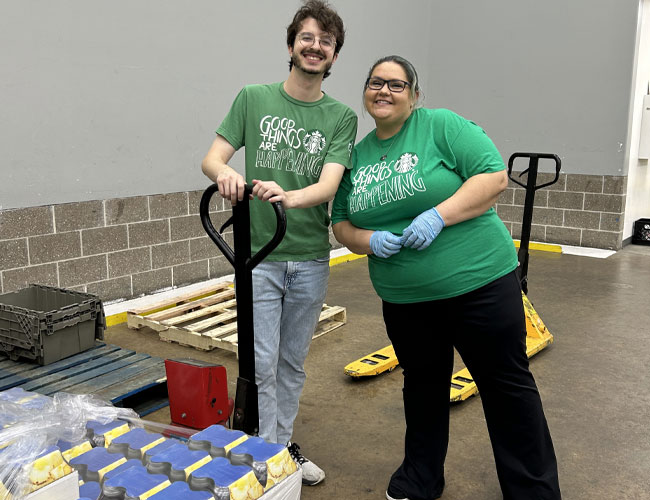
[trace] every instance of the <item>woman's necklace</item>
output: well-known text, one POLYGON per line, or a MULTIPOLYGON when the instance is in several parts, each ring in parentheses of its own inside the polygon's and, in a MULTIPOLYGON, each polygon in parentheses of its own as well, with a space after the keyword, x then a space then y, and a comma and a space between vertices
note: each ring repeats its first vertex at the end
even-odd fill
POLYGON ((389 152, 392 147, 393 143, 394 143, 397 136, 397 133, 394 137, 385 153, 380 157, 380 161, 385 161, 389 152))

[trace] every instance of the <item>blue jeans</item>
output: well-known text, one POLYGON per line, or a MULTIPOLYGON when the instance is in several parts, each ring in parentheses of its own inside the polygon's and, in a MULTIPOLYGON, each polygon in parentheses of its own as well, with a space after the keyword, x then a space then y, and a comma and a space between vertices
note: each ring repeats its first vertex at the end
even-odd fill
POLYGON ((254 322, 256 383, 258 387, 259 424, 259 436, 270 442, 285 444, 291 439, 293 424, 298 412, 299 400, 306 378, 304 364, 326 295, 329 275, 329 256, 321 259, 301 262, 262 262, 253 271, 254 322))

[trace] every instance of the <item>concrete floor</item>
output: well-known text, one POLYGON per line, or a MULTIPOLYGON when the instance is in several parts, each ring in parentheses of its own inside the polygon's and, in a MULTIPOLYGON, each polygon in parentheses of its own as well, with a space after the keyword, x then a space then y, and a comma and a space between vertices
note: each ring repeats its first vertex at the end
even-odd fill
MULTIPOLYGON (((559 463, 561 485, 564 499, 650 499, 650 342, 650 247, 630 245, 607 259, 532 251, 529 266, 529 298, 553 335, 556 343, 531 359, 531 368, 540 389, 559 463)), ((293 437, 305 454, 327 472, 326 481, 315 487, 302 487, 303 500, 348 499, 382 499, 390 475, 401 461, 404 429, 401 396, 402 377, 400 369, 371 379, 355 380, 342 374, 345 364, 389 344, 381 318, 380 301, 370 285, 365 258, 332 267, 327 303, 347 307, 348 324, 314 340, 306 365, 308 376, 293 437)), ((479 396, 451 407, 451 435, 446 467, 445 500, 498 500, 501 496, 479 396)), ((232 353, 221 351, 204 352, 160 341, 152 330, 132 331, 120 324, 107 330, 107 342, 166 358, 190 357, 224 364, 228 370, 230 393, 234 396, 238 362, 232 353)), ((145 417, 160 422, 170 422, 167 407, 145 417)))

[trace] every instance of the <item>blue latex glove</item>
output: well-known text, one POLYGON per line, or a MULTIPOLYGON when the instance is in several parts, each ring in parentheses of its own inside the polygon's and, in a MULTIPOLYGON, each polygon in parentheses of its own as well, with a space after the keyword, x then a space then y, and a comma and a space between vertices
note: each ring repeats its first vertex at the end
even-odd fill
POLYGON ((400 237, 399 237, 388 231, 375 231, 370 238, 370 247, 374 255, 382 258, 386 258, 398 253, 401 248, 400 237))
POLYGON ((403 246, 412 248, 418 250, 424 250, 431 244, 445 226, 443 219, 434 207, 422 213, 414 219, 410 225, 404 231, 401 240, 403 246))

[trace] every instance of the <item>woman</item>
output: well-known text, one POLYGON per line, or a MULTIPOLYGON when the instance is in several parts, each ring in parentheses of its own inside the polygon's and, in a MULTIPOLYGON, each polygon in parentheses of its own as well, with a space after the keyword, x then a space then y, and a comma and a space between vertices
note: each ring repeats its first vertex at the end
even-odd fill
POLYGON ((391 478, 385 496, 390 500, 429 500, 441 497, 444 486, 444 465, 449 433, 449 395, 454 346, 472 374, 480 392, 502 491, 505 500, 560 499, 556 459, 536 384, 528 368, 525 340, 525 324, 520 285, 516 275, 517 259, 512 239, 492 207, 507 184, 506 168, 494 144, 478 126, 448 110, 416 108, 420 92, 415 68, 400 56, 388 56, 377 61, 370 70, 364 89, 364 105, 377 125, 354 149, 352 170, 346 172, 335 199, 332 212, 333 231, 338 241, 357 254, 368 254, 369 273, 374 287, 381 299, 387 332, 404 372, 404 408, 407 427, 403 462, 391 478))

